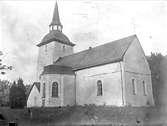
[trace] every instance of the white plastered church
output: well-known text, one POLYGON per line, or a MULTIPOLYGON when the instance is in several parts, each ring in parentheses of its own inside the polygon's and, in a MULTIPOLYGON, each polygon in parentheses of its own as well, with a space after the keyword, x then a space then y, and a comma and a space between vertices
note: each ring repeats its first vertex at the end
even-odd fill
POLYGON ((62 32, 63 26, 60 21, 57 2, 56 3, 52 20, 49 26, 50 31, 42 40, 37 46, 39 47, 38 66, 37 70, 38 78, 40 83, 39 90, 33 89, 37 87, 33 84, 32 89, 28 98, 27 107, 34 107, 36 106, 41 107, 48 107, 67 106, 91 104, 99 105, 118 106, 150 106, 154 105, 154 101, 152 91, 151 72, 143 50, 138 39, 136 35, 133 35, 111 42, 92 48, 76 53, 72 52, 75 44, 71 42, 67 36, 62 32))

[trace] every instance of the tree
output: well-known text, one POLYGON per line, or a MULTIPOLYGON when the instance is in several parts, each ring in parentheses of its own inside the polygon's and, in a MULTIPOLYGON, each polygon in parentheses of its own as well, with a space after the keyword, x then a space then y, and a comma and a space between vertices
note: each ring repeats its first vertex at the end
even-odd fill
MULTIPOLYGON (((3 71, 5 70, 12 70, 12 66, 9 66, 2 64, 2 59, 0 59, 0 74, 4 75, 6 72, 3 71)), ((0 52, 0 56, 4 55, 3 54, 1 50, 0 52)))
POLYGON ((160 100, 161 98, 162 93, 161 95, 161 93, 163 86, 161 71, 161 63, 164 58, 162 54, 160 53, 151 53, 151 56, 148 56, 147 59, 150 67, 151 73, 152 82, 153 94, 155 103, 158 107, 161 103, 160 100))
POLYGON ((9 94, 10 90, 9 92, 10 88, 10 82, 7 80, 0 80, 0 94, 1 92, 0 99, 0 106, 9 106, 9 94))
POLYGON ((24 107, 26 104, 26 98, 25 87, 23 83, 23 80, 20 78, 19 80, 18 78, 17 85, 15 81, 13 83, 12 87, 10 89, 10 99, 9 97, 10 101, 10 107, 13 108, 24 108, 24 107))
POLYGON ((16 98, 17 86, 15 81, 14 81, 10 89, 9 98, 10 107, 13 108, 15 108, 16 104, 16 98))
POLYGON ((17 83, 18 89, 18 96, 19 102, 18 102, 21 108, 23 108, 26 104, 26 89, 24 85, 23 80, 20 78, 19 78, 17 83))

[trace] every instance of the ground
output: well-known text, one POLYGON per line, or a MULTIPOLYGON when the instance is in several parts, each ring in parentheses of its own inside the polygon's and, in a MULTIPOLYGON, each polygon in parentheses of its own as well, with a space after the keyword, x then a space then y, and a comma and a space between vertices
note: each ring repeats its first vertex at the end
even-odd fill
POLYGON ((14 121, 18 123, 19 125, 20 126, 33 126, 60 125, 75 125, 86 124, 90 125, 95 124, 93 125, 100 124, 127 124, 131 126, 138 124, 141 124, 153 126, 162 126, 164 123, 162 116, 158 110, 157 108, 153 107, 135 107, 113 107, 99 106, 99 107, 92 105, 88 105, 90 106, 80 106, 56 108, 32 108, 31 110, 32 114, 29 112, 27 108, 25 109, 16 109, 4 108, 0 108, 0 112, 10 121, 14 121))

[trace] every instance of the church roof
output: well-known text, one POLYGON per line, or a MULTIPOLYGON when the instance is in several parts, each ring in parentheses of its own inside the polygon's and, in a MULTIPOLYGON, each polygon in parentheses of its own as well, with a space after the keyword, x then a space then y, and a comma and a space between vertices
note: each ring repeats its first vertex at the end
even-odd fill
POLYGON ((42 43, 40 43, 36 46, 40 46, 39 47, 43 45, 47 44, 53 41, 55 41, 65 44, 73 46, 76 45, 71 42, 70 41, 67 36, 62 33, 63 32, 56 30, 52 30, 54 31, 51 31, 46 35, 44 37, 41 42, 42 43))
POLYGON ((59 59, 54 63, 55 65, 66 66, 71 67, 74 71, 77 70, 83 69, 87 68, 101 65, 116 62, 120 61, 124 58, 123 57, 129 46, 135 38, 137 38, 136 34, 125 38, 120 39, 109 43, 92 48, 89 49, 81 52, 75 53, 71 55, 63 57, 59 59))
POLYGON ((53 64, 51 65, 46 66, 45 65, 44 70, 42 74, 64 74, 73 75, 74 73, 74 72, 71 67, 63 66, 58 65, 60 66, 58 66, 53 64))

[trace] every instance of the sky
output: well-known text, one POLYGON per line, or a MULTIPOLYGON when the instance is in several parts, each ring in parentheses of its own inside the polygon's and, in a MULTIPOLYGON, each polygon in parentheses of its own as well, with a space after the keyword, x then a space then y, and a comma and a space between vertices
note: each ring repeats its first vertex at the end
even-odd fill
MULTIPOLYGON (((71 41, 76 44, 73 51, 77 52, 81 51, 90 47, 94 47, 108 42, 126 37, 130 35, 136 34, 143 48, 146 55, 150 55, 151 52, 161 52, 163 55, 167 55, 167 43, 165 42, 167 39, 167 1, 130 1, 124 0, 120 1, 106 0, 77 0, 58 0, 59 12, 61 22, 63 25, 63 33, 67 35, 70 40, 71 41)), ((0 75, 0 79, 7 79, 11 81, 15 80, 20 77, 23 79, 25 84, 32 84, 36 79, 36 74, 38 51, 38 47, 36 46, 41 40, 49 31, 48 25, 50 24, 52 18, 55 2, 55 0, 0 0, 0 51, 3 51, 3 56, 1 56, 3 63, 8 65, 13 66, 13 70, 9 71, 4 75, 0 75)))

